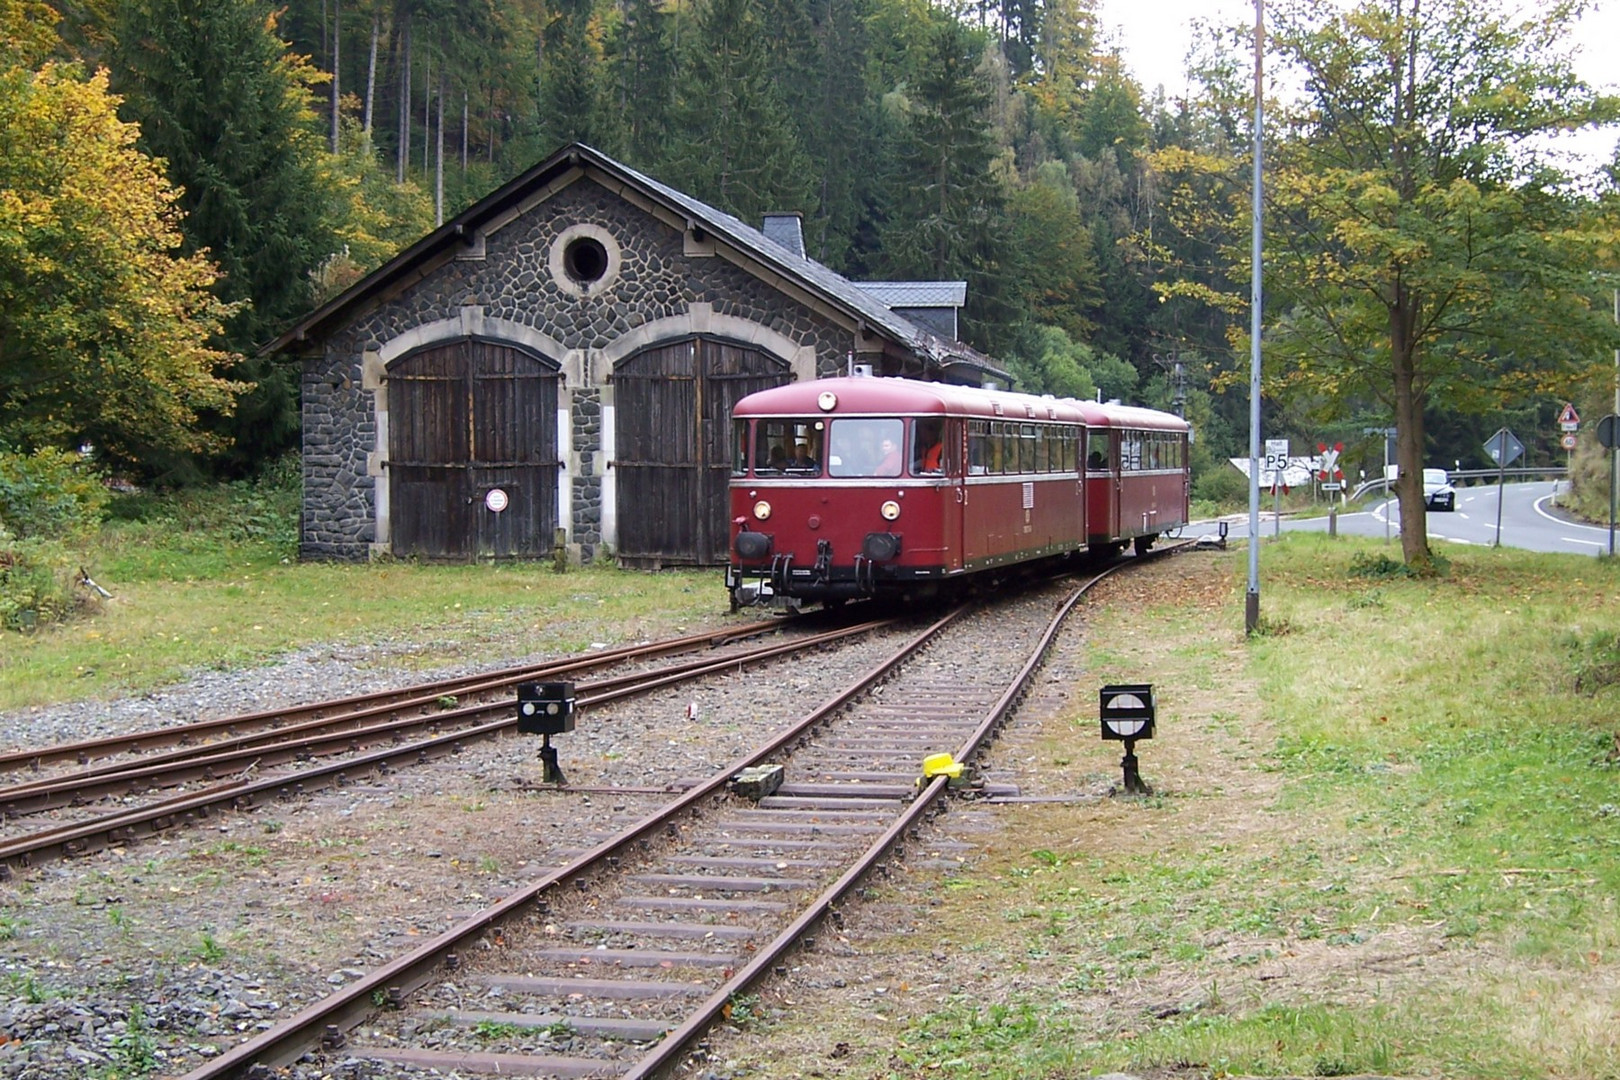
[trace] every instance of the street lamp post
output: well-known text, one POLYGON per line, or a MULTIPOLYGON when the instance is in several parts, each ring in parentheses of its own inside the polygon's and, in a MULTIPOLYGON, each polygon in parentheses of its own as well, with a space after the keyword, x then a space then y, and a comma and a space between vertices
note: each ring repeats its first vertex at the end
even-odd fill
POLYGON ((1264 0, 1255 0, 1254 125, 1253 140, 1251 260, 1250 469, 1248 576, 1245 611, 1246 634, 1254 634, 1259 622, 1259 485, 1262 303, 1262 224, 1263 194, 1262 179, 1264 0))

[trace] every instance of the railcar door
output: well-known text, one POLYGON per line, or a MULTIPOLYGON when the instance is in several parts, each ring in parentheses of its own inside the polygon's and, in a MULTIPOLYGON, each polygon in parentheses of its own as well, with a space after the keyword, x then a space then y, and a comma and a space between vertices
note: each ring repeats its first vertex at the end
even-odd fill
POLYGON ((1106 427, 1088 426, 1086 430, 1087 458, 1084 467, 1087 490, 1087 531, 1094 546, 1119 535, 1118 450, 1112 439, 1113 432, 1106 427))
POLYGON ((967 444, 967 422, 958 418, 948 418, 944 426, 942 468, 948 484, 942 491, 942 512, 943 564, 946 572, 959 572, 964 568, 966 535, 966 504, 967 494, 966 479, 968 455, 967 444))

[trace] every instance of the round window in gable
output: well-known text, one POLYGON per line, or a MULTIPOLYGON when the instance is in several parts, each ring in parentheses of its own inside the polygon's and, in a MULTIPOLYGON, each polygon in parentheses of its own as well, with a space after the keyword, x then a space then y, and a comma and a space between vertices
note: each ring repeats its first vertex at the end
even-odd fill
POLYGON ((552 280, 565 294, 580 298, 599 296, 612 287, 620 272, 623 255, 618 242, 609 230, 591 223, 577 223, 564 229, 549 246, 547 265, 552 280))
POLYGON ((564 250, 564 268, 569 277, 580 284, 588 286, 601 280, 608 273, 609 255, 604 245, 596 237, 582 236, 575 238, 567 244, 564 250))

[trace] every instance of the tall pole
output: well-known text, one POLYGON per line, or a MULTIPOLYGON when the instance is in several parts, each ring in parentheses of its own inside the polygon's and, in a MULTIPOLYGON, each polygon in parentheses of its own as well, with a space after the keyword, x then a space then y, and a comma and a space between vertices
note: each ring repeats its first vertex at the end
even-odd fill
POLYGON ((1384 453, 1383 457, 1384 465, 1384 485, 1385 503, 1383 513, 1386 530, 1386 544, 1390 543, 1391 537, 1389 487, 1390 480, 1389 461, 1389 444, 1393 429, 1383 429, 1382 434, 1384 453))
MULTIPOLYGON (((1608 554, 1611 559, 1615 556, 1617 489, 1620 485, 1620 479, 1617 479, 1617 466, 1620 466, 1620 438, 1615 438, 1616 434, 1611 428, 1611 439, 1616 445, 1611 447, 1611 470, 1608 554)), ((1614 420, 1610 424, 1620 428, 1620 347, 1615 352, 1614 420)), ((1620 326, 1620 286, 1614 290, 1614 321, 1620 326)))
POLYGON ((1250 476, 1248 563, 1248 577, 1245 611, 1246 634, 1253 634, 1258 627, 1260 602, 1259 587, 1259 500, 1262 299, 1262 215, 1263 53, 1264 43, 1263 16, 1264 0, 1255 0, 1254 117, 1253 148, 1251 255, 1250 476))

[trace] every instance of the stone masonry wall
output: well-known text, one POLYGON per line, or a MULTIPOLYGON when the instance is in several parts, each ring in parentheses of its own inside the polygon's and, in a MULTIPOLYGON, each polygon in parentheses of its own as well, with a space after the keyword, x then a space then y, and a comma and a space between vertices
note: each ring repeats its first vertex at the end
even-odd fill
POLYGON ((568 364, 569 355, 589 357, 645 324, 687 314, 694 304, 708 304, 714 314, 755 323, 814 350, 817 375, 837 374, 855 341, 844 328, 719 256, 687 256, 682 233, 589 179, 582 179, 556 192, 485 239, 483 258, 451 260, 390 300, 362 313, 324 342, 322 354, 306 358, 303 375, 304 473, 302 557, 362 561, 387 540, 378 536, 378 507, 386 480, 378 444, 379 396, 387 393, 386 380, 366 371, 365 358, 411 330, 455 319, 463 307, 481 309, 485 318, 526 326, 556 344, 565 355, 547 356, 569 376, 561 396, 572 415, 572 431, 559 433, 559 449, 568 459, 572 520, 565 523, 583 558, 592 555, 603 542, 601 412, 605 372, 592 362, 568 364), (593 226, 616 247, 617 272, 602 284, 599 295, 580 296, 555 274, 552 248, 563 231, 581 225, 593 226))

